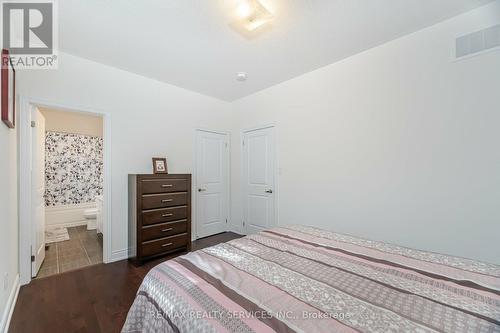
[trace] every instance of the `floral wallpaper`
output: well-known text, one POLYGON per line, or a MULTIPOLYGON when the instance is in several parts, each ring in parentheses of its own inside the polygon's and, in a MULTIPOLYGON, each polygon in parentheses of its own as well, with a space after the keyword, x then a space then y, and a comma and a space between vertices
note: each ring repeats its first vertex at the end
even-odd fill
POLYGON ((45 142, 46 146, 45 151, 45 170, 46 183, 45 198, 46 206, 50 206, 74 204, 86 203, 95 201, 95 197, 102 194, 103 188, 103 138, 76 134, 62 133, 47 131, 45 142))

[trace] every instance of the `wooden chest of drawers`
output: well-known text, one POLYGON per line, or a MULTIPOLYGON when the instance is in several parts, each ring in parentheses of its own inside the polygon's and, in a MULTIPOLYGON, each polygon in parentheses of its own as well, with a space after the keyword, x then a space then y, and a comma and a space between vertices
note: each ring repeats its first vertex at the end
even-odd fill
POLYGON ((141 265, 145 260, 158 257, 179 251, 190 251, 191 247, 191 174, 158 174, 156 175, 129 175, 129 258, 136 264, 141 265))

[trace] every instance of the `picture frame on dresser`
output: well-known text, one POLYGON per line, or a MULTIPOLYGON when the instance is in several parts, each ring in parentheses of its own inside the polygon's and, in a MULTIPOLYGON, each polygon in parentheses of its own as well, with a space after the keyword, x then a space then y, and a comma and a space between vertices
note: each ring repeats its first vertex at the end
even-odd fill
POLYGON ((15 70, 13 66, 11 58, 8 50, 2 48, 1 57, 1 68, 0 73, 1 79, 0 98, 1 118, 5 125, 10 128, 15 128, 15 70))
POLYGON ((129 185, 129 219, 128 223, 129 235, 129 259, 136 265, 142 265, 144 261, 172 254, 178 252, 189 252, 191 248, 191 174, 131 174, 128 179, 129 185))
POLYGON ((152 158, 153 166, 153 174, 168 174, 167 163, 166 158, 162 158, 154 157, 152 158))

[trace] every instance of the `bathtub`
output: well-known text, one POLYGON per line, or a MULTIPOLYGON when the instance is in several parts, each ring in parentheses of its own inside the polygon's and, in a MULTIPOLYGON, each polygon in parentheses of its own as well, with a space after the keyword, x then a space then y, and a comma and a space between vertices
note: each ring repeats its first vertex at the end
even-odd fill
POLYGON ((45 223, 46 227, 49 226, 74 227, 74 226, 87 225, 88 221, 84 216, 84 212, 93 209, 97 208, 96 220, 97 232, 102 233, 103 228, 102 225, 103 218, 102 217, 102 204, 103 200, 102 196, 97 196, 95 202, 76 204, 52 206, 45 207, 45 223))
POLYGON ((88 224, 84 216, 84 211, 91 208, 95 208, 96 204, 93 202, 90 203, 75 204, 65 205, 51 206, 45 207, 45 222, 46 226, 55 226, 70 227, 84 225, 88 224))

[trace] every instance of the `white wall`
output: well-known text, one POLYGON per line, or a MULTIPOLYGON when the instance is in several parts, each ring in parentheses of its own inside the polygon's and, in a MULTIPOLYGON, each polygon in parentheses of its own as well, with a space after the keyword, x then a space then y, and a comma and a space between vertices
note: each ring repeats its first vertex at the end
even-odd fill
POLYGON ((59 69, 52 71, 19 71, 17 79, 19 95, 59 104, 106 112, 111 115, 112 127, 112 250, 114 259, 126 253, 127 245, 127 173, 152 173, 152 156, 166 156, 170 173, 191 173, 193 169, 194 128, 199 127, 224 130, 230 130, 230 105, 219 100, 169 85, 137 75, 63 53, 60 56, 59 69))
MULTIPOLYGON (((457 62, 450 61, 454 37, 500 23, 500 0, 492 4, 399 39, 273 87, 235 102, 233 106, 236 116, 234 120, 233 147, 241 147, 241 129, 272 123, 277 123, 278 166, 282 170, 279 179, 279 224, 307 224, 365 237, 390 241, 413 247, 480 259, 500 264, 500 111, 499 107, 500 85, 500 51, 457 62)), ((240 177, 241 173, 241 149, 234 149, 232 156, 232 222, 235 230, 239 230, 241 219, 240 177)))
POLYGON ((103 120, 101 116, 97 116, 75 112, 67 112, 58 110, 39 108, 45 119, 45 130, 47 131, 67 133, 101 137, 103 136, 103 120))
POLYGON ((17 131, 6 127, 3 122, 0 122, 0 211, 1 215, 0 224, 0 322, 0 331, 3 331, 3 327, 6 323, 7 316, 9 309, 9 299, 15 288, 19 270, 18 267, 18 221, 17 158, 17 131))

